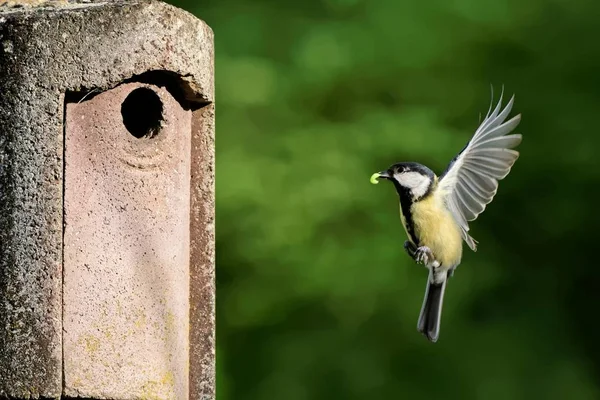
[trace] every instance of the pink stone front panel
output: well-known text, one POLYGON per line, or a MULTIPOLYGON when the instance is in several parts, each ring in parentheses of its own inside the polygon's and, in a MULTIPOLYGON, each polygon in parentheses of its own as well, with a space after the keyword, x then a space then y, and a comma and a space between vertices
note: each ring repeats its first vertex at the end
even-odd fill
MULTIPOLYGON (((89 100, 66 104, 65 140, 63 330, 64 372, 64 396, 105 399, 187 399, 189 395, 189 310, 191 111, 183 109, 167 90, 152 85, 129 83, 99 94, 89 100), (162 102, 162 122, 158 133, 152 137, 136 138, 124 125, 121 105, 133 91, 142 87, 151 89, 162 102)), ((154 118, 150 105, 146 117, 154 118)))

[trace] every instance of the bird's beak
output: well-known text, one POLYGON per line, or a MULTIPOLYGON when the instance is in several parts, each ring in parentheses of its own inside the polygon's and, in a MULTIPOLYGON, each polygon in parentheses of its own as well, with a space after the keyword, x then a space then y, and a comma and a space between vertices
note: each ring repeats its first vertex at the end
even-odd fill
POLYGON ((389 179, 391 177, 388 172, 389 171, 381 171, 376 173, 375 173, 371 176, 370 181, 372 184, 376 184, 380 183, 378 181, 379 178, 389 179))

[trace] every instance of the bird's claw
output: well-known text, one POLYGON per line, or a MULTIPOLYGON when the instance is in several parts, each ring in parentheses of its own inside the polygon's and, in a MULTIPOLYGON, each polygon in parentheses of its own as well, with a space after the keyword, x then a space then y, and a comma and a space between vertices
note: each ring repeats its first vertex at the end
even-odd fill
POLYGON ((408 240, 404 242, 404 248, 405 250, 412 259, 415 259, 415 255, 417 248, 417 246, 408 240))
POLYGON ((425 265, 428 268, 436 268, 440 266, 439 262, 435 259, 433 254, 430 248, 426 246, 422 246, 418 247, 413 243, 409 241, 404 241, 404 249, 409 255, 416 263, 425 265))
POLYGON ((434 257, 432 252, 430 248, 426 246, 421 246, 416 249, 414 258, 417 263, 420 264, 429 265, 429 263, 434 261, 434 257))

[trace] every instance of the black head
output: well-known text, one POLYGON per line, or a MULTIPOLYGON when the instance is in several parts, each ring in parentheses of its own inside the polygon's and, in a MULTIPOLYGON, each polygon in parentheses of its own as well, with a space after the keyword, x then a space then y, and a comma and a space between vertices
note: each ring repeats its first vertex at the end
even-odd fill
POLYGON ((430 193, 436 182, 436 177, 433 171, 423 165, 412 162, 406 162, 402 163, 397 163, 391 166, 386 170, 376 174, 379 178, 383 178, 389 180, 393 183, 399 195, 409 195, 411 201, 417 201, 423 199, 430 193))

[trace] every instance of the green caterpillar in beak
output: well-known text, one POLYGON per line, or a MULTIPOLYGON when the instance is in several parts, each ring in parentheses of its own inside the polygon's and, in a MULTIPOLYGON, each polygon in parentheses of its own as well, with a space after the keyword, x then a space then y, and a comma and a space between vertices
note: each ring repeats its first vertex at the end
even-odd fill
POLYGON ((380 173, 378 172, 379 173, 374 173, 370 178, 370 182, 373 184, 377 184, 379 183, 378 178, 380 177, 380 173))

